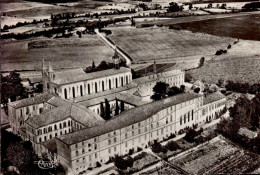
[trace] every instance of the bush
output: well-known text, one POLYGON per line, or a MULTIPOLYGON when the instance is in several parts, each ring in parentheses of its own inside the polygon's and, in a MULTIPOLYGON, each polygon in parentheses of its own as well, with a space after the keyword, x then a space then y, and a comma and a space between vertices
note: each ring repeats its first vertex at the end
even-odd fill
POLYGON ((122 158, 124 157, 116 155, 115 158, 114 163, 116 167, 122 170, 126 170, 128 167, 132 167, 134 162, 134 159, 133 158, 129 156, 125 159, 122 158))
POLYGON ((185 136, 184 137, 185 140, 191 143, 195 141, 195 137, 199 135, 200 132, 198 130, 198 132, 193 129, 189 129, 185 136))
POLYGON ((151 148, 152 146, 152 151, 155 153, 159 153, 164 151, 163 146, 159 143, 155 142, 154 144, 152 144, 151 148))
POLYGON ((137 150, 137 152, 139 152, 143 150, 142 148, 138 147, 137 150))
POLYGON ((176 151, 174 150, 180 149, 180 147, 176 142, 172 141, 171 141, 169 142, 165 145, 165 147, 166 149, 172 151, 176 151))
POLYGON ((129 151, 129 155, 132 155, 134 153, 134 149, 130 149, 129 151))
POLYGON ((101 162, 96 162, 96 167, 100 167, 103 166, 99 163, 101 162))

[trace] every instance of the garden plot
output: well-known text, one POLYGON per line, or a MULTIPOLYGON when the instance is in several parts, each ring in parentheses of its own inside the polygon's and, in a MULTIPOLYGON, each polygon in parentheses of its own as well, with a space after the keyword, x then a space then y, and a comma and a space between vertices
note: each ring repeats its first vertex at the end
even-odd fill
MULTIPOLYGON (((194 33, 186 31, 177 31, 164 28, 140 28, 142 29, 134 28, 121 28, 109 28, 112 30, 112 34, 107 36, 110 39, 118 46, 123 50, 136 62, 140 62, 157 60, 161 61, 165 60, 169 61, 169 60, 173 61, 180 60, 180 57, 194 56, 199 55, 211 55, 215 53, 219 48, 226 48, 227 46, 234 39, 213 36, 205 34, 194 33)), ((185 59, 181 60, 185 62, 185 59)))
POLYGON ((159 162, 159 160, 154 156, 150 154, 148 154, 144 152, 140 154, 135 157, 134 158, 134 163, 132 168, 131 169, 132 174, 133 172, 137 172, 150 166, 155 164, 159 162))
POLYGON ((213 143, 209 143, 193 151, 187 153, 170 161, 171 163, 179 166, 185 170, 189 172, 193 172, 195 174, 211 174, 232 173, 246 173, 251 171, 253 167, 260 163, 260 160, 258 155, 247 152, 233 145, 232 145, 221 139, 213 143))

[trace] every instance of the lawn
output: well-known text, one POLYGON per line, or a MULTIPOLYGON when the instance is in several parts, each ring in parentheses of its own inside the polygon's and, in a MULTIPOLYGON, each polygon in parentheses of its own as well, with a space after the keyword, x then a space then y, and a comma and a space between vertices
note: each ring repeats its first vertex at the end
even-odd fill
POLYGON ((198 60, 202 56, 211 55, 215 53, 218 49, 222 48, 226 48, 229 43, 234 41, 232 40, 234 39, 213 36, 205 34, 198 34, 187 31, 179 31, 163 28, 142 28, 124 27, 112 28, 111 26, 112 34, 107 36, 110 39, 118 46, 123 50, 132 58, 134 62, 150 62, 154 60, 163 61, 187 61, 182 57, 191 57, 198 56, 192 59, 198 60))
POLYGON ((180 167, 189 172, 196 174, 216 174, 235 173, 233 174, 242 173, 249 173, 255 169, 253 167, 257 166, 260 162, 259 155, 248 152, 241 149, 233 145, 222 139, 219 139, 214 142, 206 144, 203 146, 195 150, 175 158, 172 160, 170 162, 180 167))
POLYGON ((89 66, 92 62, 93 59, 97 65, 101 60, 112 61, 113 50, 104 45, 95 35, 87 35, 82 35, 82 39, 75 36, 70 38, 52 39, 40 38, 30 39, 22 41, 2 41, 1 44, 2 45, 1 50, 1 71, 7 71, 15 69, 20 70, 24 69, 31 70, 35 69, 38 70, 41 68, 41 62, 43 58, 47 61, 51 61, 54 69, 69 68, 81 67, 85 67, 89 66))

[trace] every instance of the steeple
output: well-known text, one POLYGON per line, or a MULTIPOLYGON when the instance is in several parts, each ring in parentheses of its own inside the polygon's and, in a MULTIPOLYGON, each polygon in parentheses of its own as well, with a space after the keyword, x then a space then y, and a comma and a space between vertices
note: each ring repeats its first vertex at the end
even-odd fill
POLYGON ((42 71, 47 69, 45 65, 45 62, 43 58, 42 60, 42 71))
POLYGON ((48 72, 54 72, 51 64, 49 60, 49 63, 48 72))
POLYGON ((48 72, 49 79, 50 81, 54 80, 54 72, 51 64, 49 61, 48 72))
POLYGON ((117 47, 115 47, 115 49, 114 56, 112 57, 114 61, 114 65, 115 69, 119 69, 120 68, 119 63, 119 56, 117 51, 117 47))
POLYGON ((156 66, 156 61, 154 61, 153 67, 153 71, 156 75, 157 71, 156 66))

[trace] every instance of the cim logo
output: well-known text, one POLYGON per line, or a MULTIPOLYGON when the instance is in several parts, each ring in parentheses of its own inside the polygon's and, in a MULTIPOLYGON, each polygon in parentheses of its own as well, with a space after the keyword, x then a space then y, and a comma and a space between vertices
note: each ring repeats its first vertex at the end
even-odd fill
POLYGON ((55 162, 51 160, 44 160, 42 159, 38 161, 34 161, 35 164, 38 164, 39 168, 44 169, 50 169, 54 168, 58 166, 57 162, 55 162))

